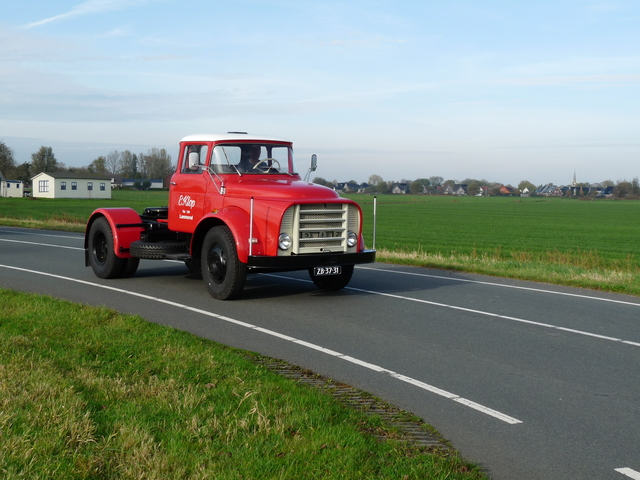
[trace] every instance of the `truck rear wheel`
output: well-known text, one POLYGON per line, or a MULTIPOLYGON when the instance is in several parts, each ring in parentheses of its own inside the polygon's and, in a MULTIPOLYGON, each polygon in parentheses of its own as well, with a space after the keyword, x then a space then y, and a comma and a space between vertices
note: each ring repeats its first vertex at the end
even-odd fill
POLYGON ((120 277, 127 262, 127 259, 117 257, 114 251, 114 243, 113 234, 108 221, 103 216, 95 220, 91 226, 89 234, 88 244, 90 263, 94 272, 99 278, 108 279, 120 277))
POLYGON ((233 236, 228 227, 224 226, 216 226, 209 230, 204 238, 201 259, 201 266, 203 279, 211 296, 220 300, 230 300, 238 297, 242 291, 245 283, 247 272, 246 264, 239 261, 233 236))
POLYGON ((313 268, 309 269, 309 275, 316 286, 321 289, 327 291, 334 291, 339 290, 347 286, 351 279, 354 269, 354 265, 342 265, 342 272, 340 275, 318 276, 314 275, 313 268))

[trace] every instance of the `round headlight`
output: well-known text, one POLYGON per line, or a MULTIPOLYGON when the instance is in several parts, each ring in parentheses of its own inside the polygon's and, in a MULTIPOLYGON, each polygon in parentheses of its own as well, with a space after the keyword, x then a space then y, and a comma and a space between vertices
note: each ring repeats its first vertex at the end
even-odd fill
POLYGON ((279 248, 282 250, 286 250, 290 248, 291 246, 291 237, 286 233, 281 233, 279 236, 279 248))
POLYGON ((355 247, 357 244, 357 236, 354 232, 350 231, 349 231, 347 235, 347 246, 351 248, 355 247))

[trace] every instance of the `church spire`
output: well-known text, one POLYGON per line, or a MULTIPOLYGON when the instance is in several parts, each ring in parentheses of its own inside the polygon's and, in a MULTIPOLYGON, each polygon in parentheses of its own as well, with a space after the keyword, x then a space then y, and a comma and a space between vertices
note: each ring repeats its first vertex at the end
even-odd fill
POLYGON ((572 186, 574 186, 574 188, 577 184, 576 175, 576 171, 574 168, 574 173, 573 177, 572 186))

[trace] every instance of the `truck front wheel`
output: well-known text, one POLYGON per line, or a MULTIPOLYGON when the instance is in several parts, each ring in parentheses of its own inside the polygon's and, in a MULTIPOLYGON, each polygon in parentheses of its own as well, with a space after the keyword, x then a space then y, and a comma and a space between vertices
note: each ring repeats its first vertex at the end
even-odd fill
POLYGON ((245 283, 247 272, 246 264, 239 261, 233 236, 228 227, 224 226, 216 226, 209 230, 204 238, 201 259, 201 266, 203 279, 211 296, 220 300, 230 300, 238 297, 242 291, 245 283))
POLYGON ((108 221, 103 216, 95 220, 91 226, 89 234, 88 244, 90 263, 94 272, 99 278, 108 279, 120 277, 127 263, 127 259, 117 257, 114 251, 114 242, 113 235, 108 221))
POLYGON ((313 268, 309 269, 309 275, 316 286, 321 289, 327 291, 334 291, 339 290, 347 286, 351 279, 354 269, 354 265, 342 265, 342 271, 339 275, 319 276, 314 275, 314 271, 313 268))

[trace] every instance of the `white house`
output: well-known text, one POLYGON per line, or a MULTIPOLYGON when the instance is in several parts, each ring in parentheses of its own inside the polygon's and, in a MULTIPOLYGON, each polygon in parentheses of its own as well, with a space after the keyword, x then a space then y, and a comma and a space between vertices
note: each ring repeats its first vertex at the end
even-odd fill
POLYGON ((17 180, 3 180, 2 195, 4 197, 22 197, 24 193, 24 182, 17 180))
POLYGON ((32 196, 39 198, 104 198, 111 199, 111 177, 105 175, 81 173, 69 172, 43 172, 31 178, 32 184, 32 196))
POLYGON ((7 180, 0 171, 0 197, 22 197, 24 192, 24 185, 22 181, 16 180, 7 180))

